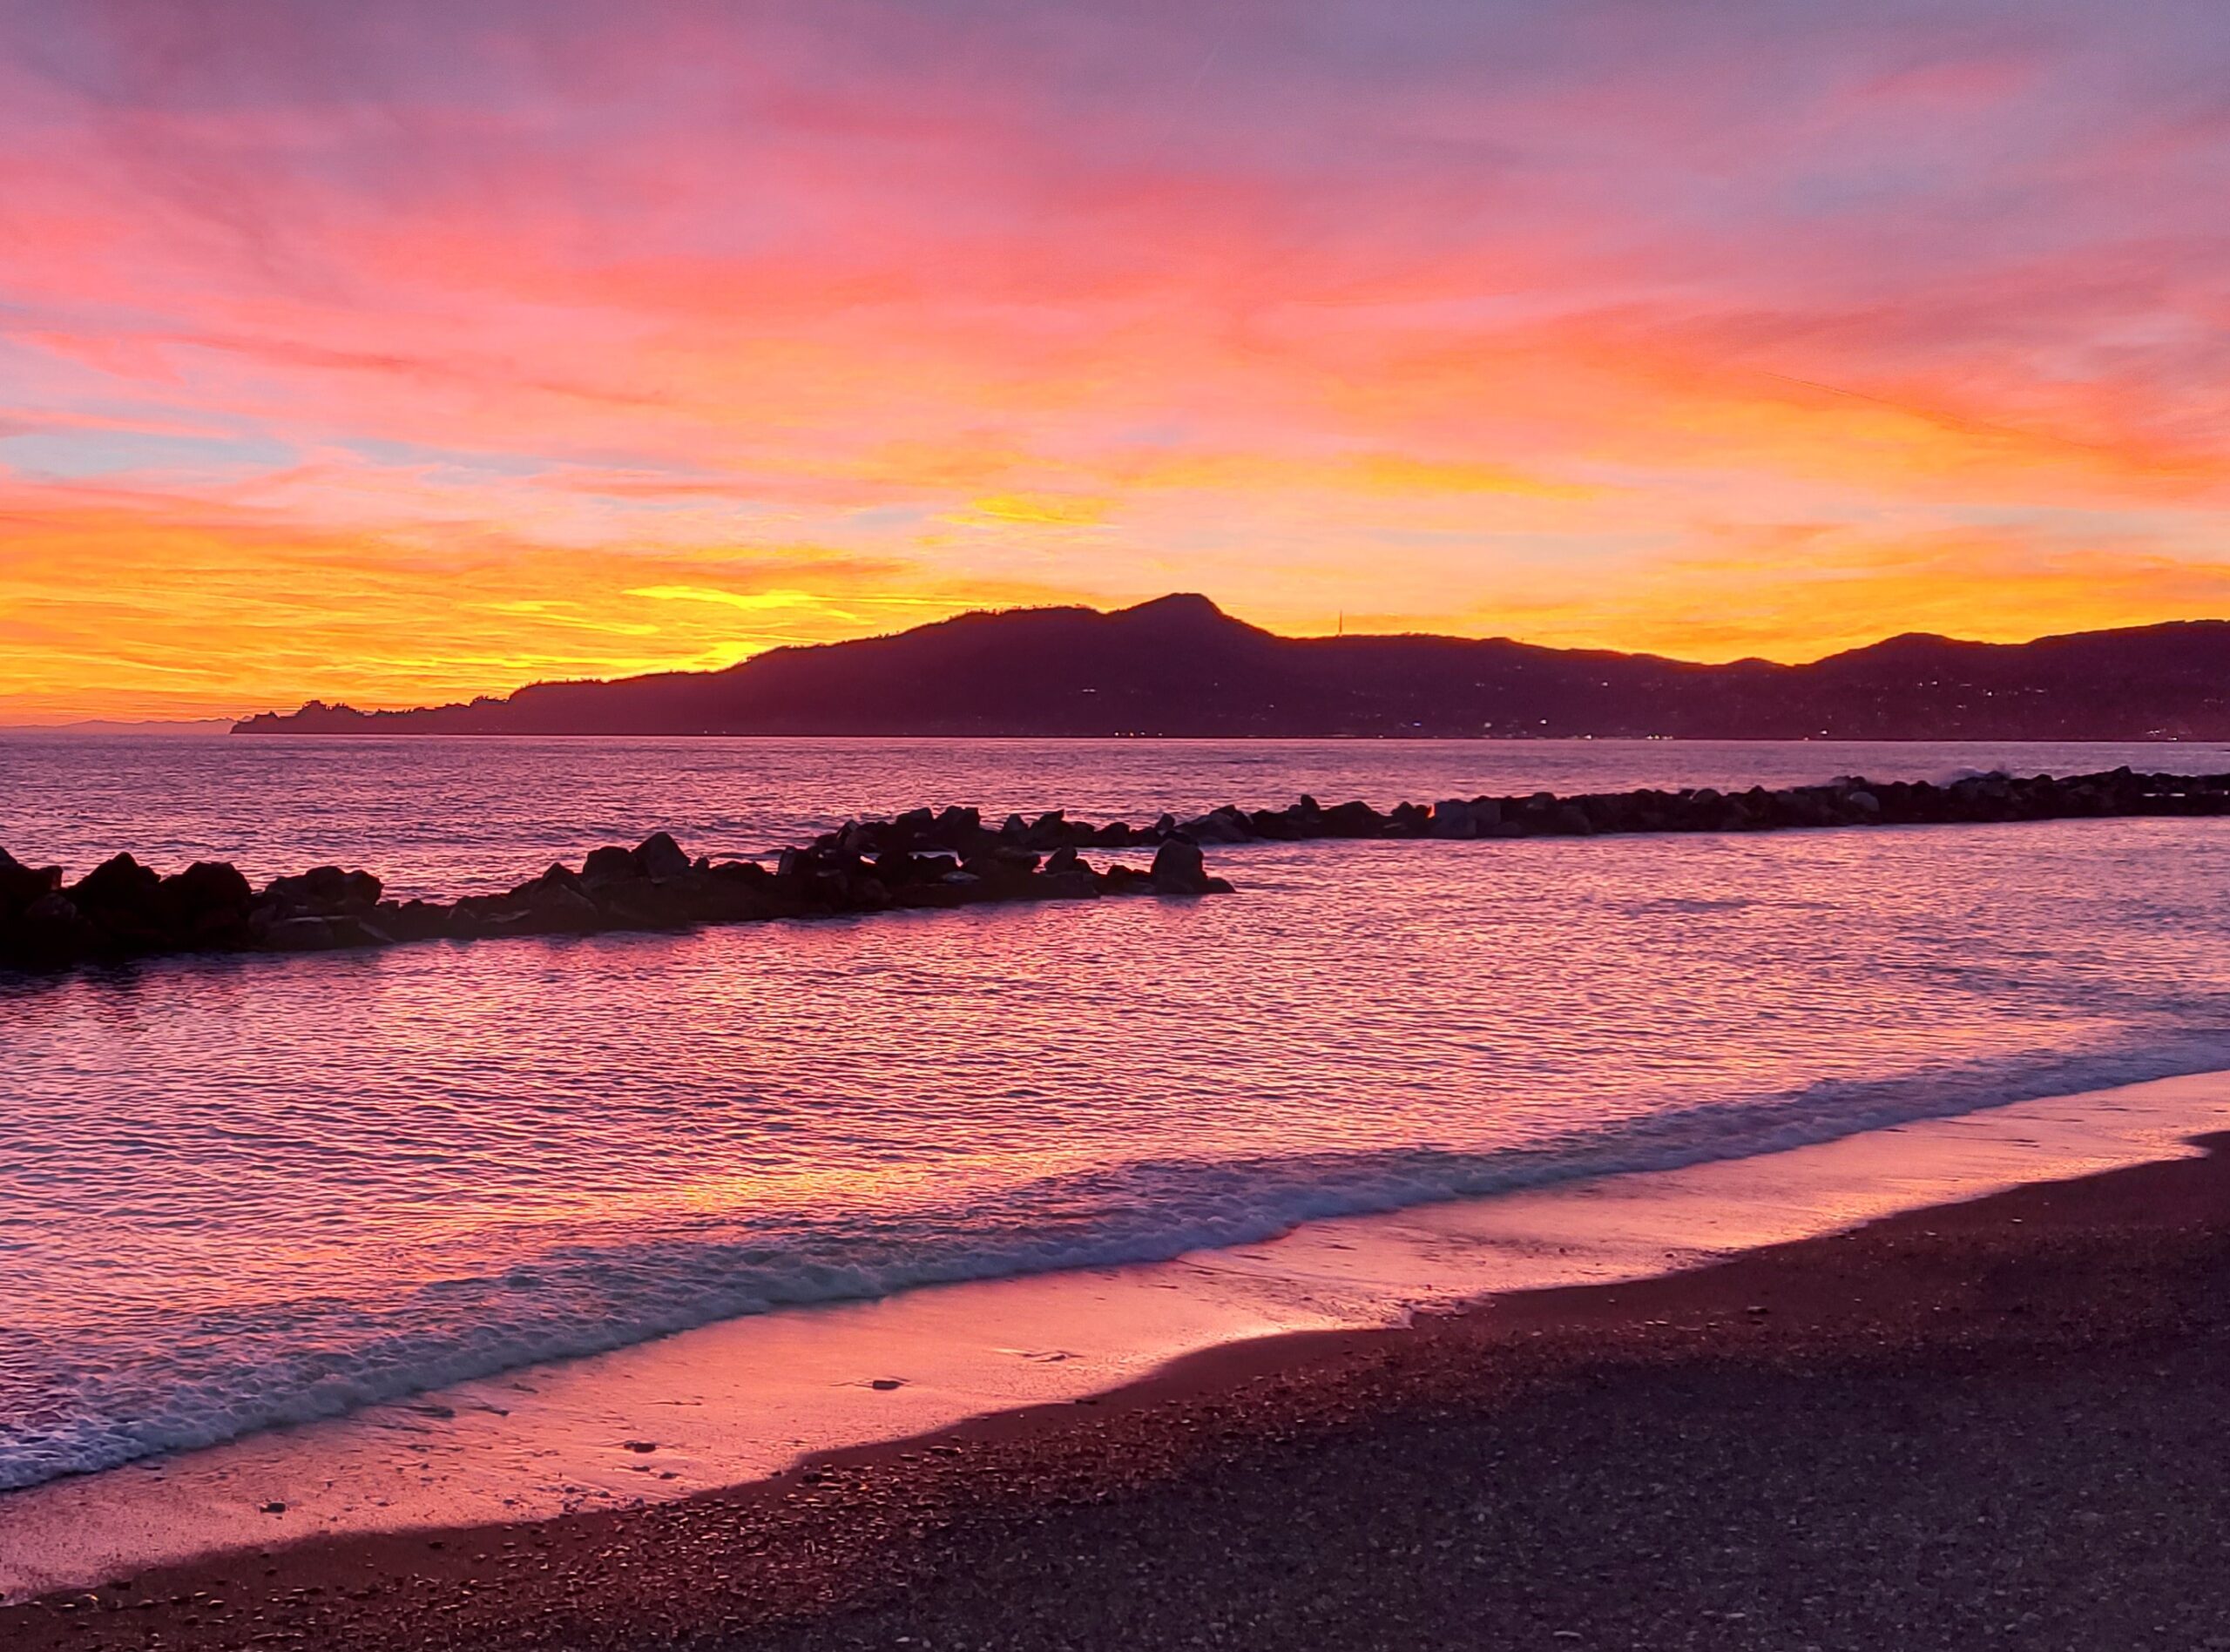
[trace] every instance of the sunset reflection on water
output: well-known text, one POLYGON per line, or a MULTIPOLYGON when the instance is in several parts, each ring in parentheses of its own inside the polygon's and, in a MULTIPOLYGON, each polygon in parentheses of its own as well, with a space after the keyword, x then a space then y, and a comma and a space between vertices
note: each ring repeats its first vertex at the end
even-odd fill
POLYGON ((2009 1098, 2224 1064, 2230 834, 2185 821, 2127 821, 1750 837, 1267 847, 1223 857, 1240 893, 1200 902, 1123 901, 288 959, 187 960, 5 988, 10 1050, 0 1156, 0 1281, 14 1335, 0 1368, 0 1482, 18 1482, 555 1354, 616 1345, 766 1305, 871 1295, 911 1284, 1144 1257, 1258 1238, 1306 1217, 1710 1157, 2009 1098))

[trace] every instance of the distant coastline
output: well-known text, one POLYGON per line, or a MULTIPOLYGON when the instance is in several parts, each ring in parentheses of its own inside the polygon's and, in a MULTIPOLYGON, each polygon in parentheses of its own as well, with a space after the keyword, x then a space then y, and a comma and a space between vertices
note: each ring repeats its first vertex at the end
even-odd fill
MULTIPOLYGON (((744 732, 672 731, 618 734, 591 731, 447 730, 432 732, 387 728, 357 731, 253 728, 231 723, 220 735, 250 734, 347 744, 362 739, 393 738, 477 740, 541 739, 587 742, 637 739, 860 742, 916 741, 965 744, 973 741, 1126 742, 1179 745, 1383 743, 1511 745, 1840 745, 1860 744, 1935 745, 1978 740, 2004 745, 2206 745, 2230 742, 2230 735, 2152 734, 2122 738, 2105 736, 1969 736, 1940 738, 1925 734, 1856 737, 1839 735, 1572 734, 1374 732, 1240 734, 1182 733, 1047 733, 1030 731, 968 734, 902 732, 810 734, 790 732, 744 732)), ((0 728, 0 736, 19 732, 0 728)))
POLYGON ((314 700, 292 713, 264 712, 233 725, 242 734, 1048 738, 1571 738, 1936 741, 2177 741, 2230 739, 2230 621, 2190 621, 1996 644, 1913 634, 1795 666, 1753 658, 1712 665, 1643 655, 1424 635, 1283 637, 1235 620, 1203 596, 1179 594, 1111 613, 1078 607, 972 613, 883 637, 773 650, 722 671, 540 684, 465 704, 371 712, 314 700))
POLYGON ((202 738, 224 737, 234 731, 238 724, 228 718, 127 720, 84 719, 59 724, 33 725, 0 725, 0 737, 40 738, 126 737, 202 738))

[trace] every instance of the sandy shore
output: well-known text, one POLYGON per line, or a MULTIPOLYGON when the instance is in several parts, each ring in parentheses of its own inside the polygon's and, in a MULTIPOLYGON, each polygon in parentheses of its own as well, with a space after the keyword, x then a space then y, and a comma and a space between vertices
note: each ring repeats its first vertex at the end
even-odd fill
POLYGON ((1520 1291, 1645 1278, 1914 1209, 2190 1153, 2189 1138, 2230 1126, 2230 1074, 2202 1074, 1989 1109, 1737 1158, 1518 1188, 1489 1197, 1308 1223, 1274 1240, 1145 1264, 1050 1272, 923 1288, 878 1299, 749 1315, 588 1358, 526 1366, 301 1426, 255 1432, 224 1443, 0 1495, 0 1600, 86 1588, 220 1554, 373 1533, 525 1522, 733 1489, 835 1451, 934 1433, 973 1419, 1107 1395, 1191 1355, 1288 1333, 1382 1329, 1520 1291))
POLYGON ((2220 1155, 2147 1164, 1906 1215, 1644 1282, 1528 1292, 1401 1329, 1259 1339, 1189 1359, 1098 1400, 1012 1411, 918 1440, 835 1454, 767 1483, 642 1507, 499 1526, 344 1537, 153 1572, 92 1592, 0 1608, 0 1643, 12 1647, 334 1648, 1026 1646, 2230 1647, 2230 1486, 2218 1472, 2230 1406, 2230 1170, 2220 1155))

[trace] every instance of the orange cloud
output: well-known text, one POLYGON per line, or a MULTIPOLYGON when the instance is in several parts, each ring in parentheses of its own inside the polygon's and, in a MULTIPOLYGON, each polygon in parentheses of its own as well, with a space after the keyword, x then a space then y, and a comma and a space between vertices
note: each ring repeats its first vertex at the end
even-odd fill
MULTIPOLYGON (((0 500, 0 723, 59 721, 78 717, 228 716, 317 696, 377 708, 450 700, 530 681, 673 669, 716 669, 774 646, 891 630, 974 606, 982 593, 939 591, 910 570, 801 550, 679 554, 481 543, 467 554, 437 552, 360 535, 313 535, 253 518, 179 520, 172 511, 88 502, 60 509, 0 500)), ((1017 584, 997 593, 1010 603, 1047 600, 1044 590, 1017 584)))
POLYGON ((849 635, 970 605, 1206 590, 1252 619, 1302 631, 1363 617, 1702 655, 1758 650, 1789 658, 1914 624, 1998 636, 2187 612, 2213 603, 2230 483, 2230 231, 2209 208, 2230 188, 2230 120, 2200 88, 2230 82, 2221 34, 2147 6, 2142 28, 2069 0, 2038 0, 1998 31, 1770 5, 1629 9, 1613 36, 1585 8, 1389 7, 1368 36, 1317 4, 1174 18, 1160 7, 721 9, 652 0, 625 17, 578 0, 475 0, 471 29, 383 27, 375 7, 240 0, 231 27, 89 7, 0 25, 0 716, 251 709, 319 695, 384 705, 508 689, 528 678, 724 663, 774 641, 849 635))
MULTIPOLYGON (((1795 662, 1918 630, 1983 641, 2024 641, 2041 635, 2230 614, 2230 559, 2182 558, 2123 544, 2042 549, 2017 536, 1950 531, 1878 538, 1825 524, 1794 524, 1728 534, 1723 550, 1648 570, 1630 570, 1580 601, 1564 592, 1517 590, 1462 617, 1462 628, 1576 647, 1615 647, 1715 661, 1756 656, 1795 662)), ((1418 629, 1422 617, 1385 614, 1350 616, 1349 624, 1418 629)))

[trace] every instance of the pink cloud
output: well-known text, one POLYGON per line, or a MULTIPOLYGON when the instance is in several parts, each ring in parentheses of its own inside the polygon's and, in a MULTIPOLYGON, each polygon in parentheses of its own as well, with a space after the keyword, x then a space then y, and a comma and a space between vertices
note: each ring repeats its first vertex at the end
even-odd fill
MULTIPOLYGON (((1742 523, 1782 516, 1862 525, 1910 510, 1949 545, 2050 538, 2112 516, 2115 543, 2186 549, 2230 477, 2230 227, 2212 207, 2230 184, 2229 48, 2203 8, 2153 0, 2139 23, 2067 0, 1853 10, 1596 3, 1043 7, 519 3, 35 7, 0 11, 0 418, 38 461, 0 465, 145 481, 126 431, 210 439, 204 498, 266 501, 309 529, 345 524, 373 556, 394 531, 726 544, 787 536, 936 572, 950 585, 1213 583, 1274 617, 1280 591, 1362 595, 1398 559, 1411 601, 1465 617, 1546 568, 1585 594, 1615 547, 1656 543, 1673 580, 1697 544, 1735 541, 1801 563, 1806 545, 1740 539, 1742 523), (1508 475, 1523 489, 1436 488, 1433 477, 1508 475)), ((166 456, 162 488, 193 490, 191 449, 166 456)))

